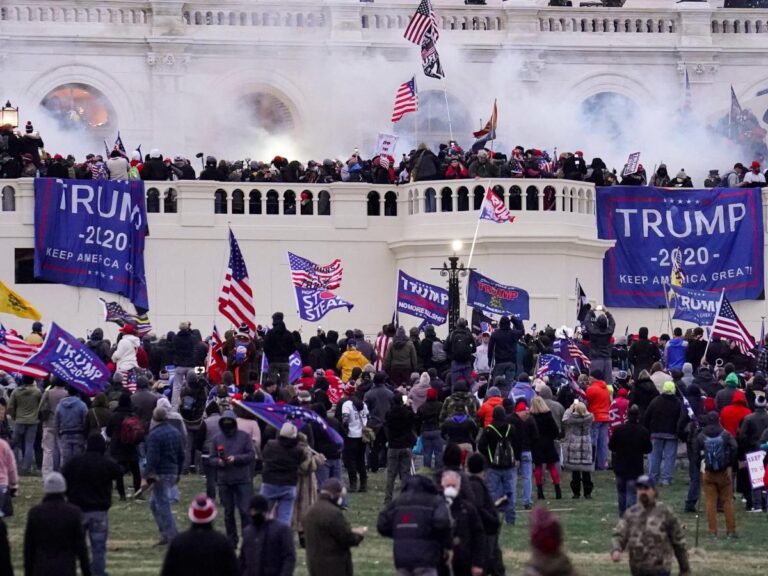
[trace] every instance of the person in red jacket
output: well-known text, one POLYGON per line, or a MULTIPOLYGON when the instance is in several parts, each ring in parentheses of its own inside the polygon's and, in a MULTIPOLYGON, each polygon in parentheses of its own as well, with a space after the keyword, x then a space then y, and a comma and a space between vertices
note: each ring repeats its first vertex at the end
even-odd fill
POLYGON ((461 179, 468 178, 468 170, 466 166, 456 157, 452 157, 450 162, 446 170, 444 175, 446 179, 461 179))
POLYGON ((733 395, 732 399, 732 403, 722 409, 720 416, 721 425, 735 438, 737 437, 739 428, 743 419, 752 412, 747 406, 745 393, 741 390, 736 390, 733 395))
POLYGON ((627 414, 629 409, 630 403, 628 399, 629 390, 625 388, 620 388, 616 397, 611 404, 609 410, 609 416, 610 420, 609 427, 609 441, 612 436, 614 430, 623 424, 627 422, 627 414))
POLYGON ((591 431, 593 449, 596 456, 595 465, 596 470, 606 470, 608 465, 608 434, 610 419, 609 413, 611 402, 611 394, 608 389, 602 370, 593 370, 590 375, 591 383, 586 392, 586 399, 590 413, 594 416, 591 431))

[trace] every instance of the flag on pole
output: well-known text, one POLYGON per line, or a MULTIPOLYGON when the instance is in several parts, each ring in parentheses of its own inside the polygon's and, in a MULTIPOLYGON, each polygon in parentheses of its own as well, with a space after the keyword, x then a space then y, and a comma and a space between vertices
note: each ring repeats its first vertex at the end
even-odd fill
POLYGON ((688 71, 686 66, 685 73, 684 98, 683 105, 682 109, 683 113, 690 113, 692 109, 692 101, 690 80, 688 71))
POLYGON ((322 288, 330 290, 340 287, 342 279, 343 269, 340 259, 336 259, 330 264, 326 266, 319 266, 313 262, 288 251, 288 257, 292 280, 294 286, 305 289, 322 288))
POLYGON ((739 103, 736 95, 732 85, 731 86, 731 103, 729 113, 728 123, 729 127, 729 137, 733 137, 732 133, 731 126, 738 123, 740 118, 742 114, 742 109, 739 103))
POLYGON ((577 320, 580 324, 583 323, 591 308, 587 297, 577 277, 575 290, 577 311, 577 320))
POLYGON ((218 299, 218 310, 236 326, 246 325, 252 334, 256 330, 255 317, 255 309, 253 299, 253 295, 247 270, 241 251, 233 233, 230 228, 229 239, 230 254, 228 266, 218 299))
POLYGON ((764 349, 765 345, 765 320, 764 316, 761 320, 761 326, 760 341, 758 344, 758 348, 761 352, 764 349))
POLYGON ((442 67, 436 47, 436 38, 431 30, 424 37, 421 44, 421 54, 423 71, 426 76, 438 79, 443 78, 445 74, 442 67))
POLYGON ((672 251, 672 267, 670 277, 670 286, 682 287, 686 279, 686 277, 682 268, 682 254, 681 249, 677 248, 672 251))
POLYGON ((480 220, 489 220, 498 223, 514 222, 515 217, 511 215, 503 200, 496 195, 489 186, 486 194, 480 209, 480 220))
POLYGON ((489 134, 492 133, 495 135, 497 124, 497 102, 495 98, 494 102, 491 116, 482 129, 473 133, 474 138, 480 138, 489 134))
POLYGON ((0 313, 5 313, 17 316, 17 317, 35 320, 40 320, 42 316, 34 306, 8 287, 2 282, 0 282, 0 313))
POLYGON ((237 402, 240 406, 268 424, 279 430, 286 422, 291 421, 300 431, 310 422, 314 422, 323 430, 330 440, 340 447, 344 445, 343 439, 336 430, 329 426, 325 420, 313 411, 289 404, 270 404, 251 402, 237 402))
POLYGON ((535 373, 535 378, 542 378, 545 376, 552 374, 568 376, 568 371, 566 363, 561 357, 550 354, 540 354, 538 361, 538 366, 535 373))
POLYGON ((729 301, 723 292, 720 305, 712 327, 711 336, 718 336, 726 339, 732 342, 735 342, 742 354, 752 357, 754 356, 751 351, 755 345, 753 339, 746 328, 738 317, 729 301))
POLYGON ((114 145, 114 150, 118 150, 122 153, 124 154, 127 153, 120 135, 119 130, 114 145))
POLYGON ((436 16, 432 7, 430 0, 421 0, 405 31, 404 36, 407 40, 417 45, 422 44, 423 37, 431 30, 434 34, 434 41, 438 41, 439 35, 436 16))
POLYGON ((105 321, 115 323, 122 328, 125 324, 133 326, 137 335, 141 338, 152 331, 152 326, 147 314, 138 315, 129 313, 117 302, 108 302, 101 298, 99 298, 105 313, 105 321))
POLYGON ((110 152, 106 139, 103 140, 103 141, 105 149, 105 154, 104 158, 105 160, 109 157, 110 153, 110 152))
POLYGON ((223 353, 223 341, 216 325, 214 324, 211 336, 209 340, 209 351, 206 363, 206 371, 211 381, 216 384, 220 383, 223 372, 227 370, 227 363, 223 353))
POLYGON ((18 373, 36 378, 42 378, 47 376, 48 372, 40 368, 29 366, 24 366, 25 362, 39 351, 39 345, 29 344, 14 334, 8 332, 2 324, 0 324, 0 370, 10 374, 18 373))
POLYGON ((391 122, 395 123, 401 120, 406 113, 415 112, 418 110, 418 92, 414 76, 410 80, 400 85, 397 91, 391 118, 391 122))

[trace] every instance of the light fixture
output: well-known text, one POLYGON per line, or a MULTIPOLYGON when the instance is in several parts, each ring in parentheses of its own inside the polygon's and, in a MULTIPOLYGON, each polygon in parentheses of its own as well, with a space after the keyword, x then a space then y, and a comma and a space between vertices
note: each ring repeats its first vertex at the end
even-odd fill
POLYGON ((462 241, 460 240, 453 240, 451 244, 452 249, 454 253, 458 252, 462 249, 463 245, 462 241))
POLYGON ((14 127, 18 127, 19 111, 18 107, 13 108, 9 100, 7 100, 5 106, 0 109, 0 126, 5 125, 10 125, 14 127))

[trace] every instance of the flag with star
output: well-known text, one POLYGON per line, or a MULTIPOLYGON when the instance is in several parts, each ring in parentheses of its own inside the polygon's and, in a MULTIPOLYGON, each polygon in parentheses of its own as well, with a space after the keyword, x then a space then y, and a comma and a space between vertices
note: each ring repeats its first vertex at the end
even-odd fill
POLYGON ((742 354, 747 356, 754 357, 752 350, 755 346, 754 340, 744 325, 738 317, 730 302, 723 292, 719 309, 715 317, 711 332, 711 336, 718 336, 736 344, 742 354))
POLYGON ((152 326, 147 314, 132 314, 126 311, 119 303, 114 301, 108 302, 100 297, 99 299, 104 311, 104 321, 116 323, 121 328, 126 325, 130 325, 134 327, 137 335, 141 338, 152 331, 152 326))

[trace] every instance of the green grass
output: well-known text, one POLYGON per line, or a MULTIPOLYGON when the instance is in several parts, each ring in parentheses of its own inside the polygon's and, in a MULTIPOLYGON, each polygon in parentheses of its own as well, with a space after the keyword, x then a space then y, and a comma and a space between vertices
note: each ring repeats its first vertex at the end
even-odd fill
MULTIPOLYGON (((582 575, 626 575, 628 570, 626 559, 615 566, 609 559, 611 532, 617 520, 613 476, 608 472, 594 474, 596 486, 592 501, 571 500, 568 493, 562 501, 549 500, 548 504, 563 521, 567 550, 582 575)), ((747 514, 737 501, 737 528, 741 537, 738 541, 710 540, 706 537, 706 519, 703 514, 700 520, 700 545, 691 554, 694 573, 712 576, 756 576, 768 573, 768 558, 764 553, 764 535, 768 525, 768 520, 764 514, 747 514)), ((108 569, 112 576, 133 575, 158 575, 165 549, 151 546, 159 539, 147 502, 116 502, 110 512, 110 537, 108 545, 108 569)), ((378 536, 375 529, 377 515, 383 499, 383 471, 371 477, 368 494, 350 494, 350 508, 347 513, 352 525, 367 525, 370 531, 361 546, 355 550, 355 573, 362 576, 392 575, 391 542, 378 536)), ((27 510, 41 499, 41 478, 22 478, 19 496, 15 501, 15 517, 7 519, 15 571, 22 575, 22 553, 23 531, 27 510)), ((518 511, 518 526, 504 528, 502 542, 508 574, 518 574, 528 555, 527 511, 518 511)), ((695 515, 681 513, 686 490, 684 472, 679 469, 676 473, 677 484, 663 490, 660 499, 674 506, 686 528, 689 549, 693 549, 696 524, 695 515)), ((194 494, 204 489, 204 480, 197 476, 185 476, 181 485, 182 502, 188 502, 194 494)), ((178 504, 174 510, 179 527, 184 530, 188 524, 185 505, 178 504)), ((306 575, 304 551, 299 551, 297 575, 306 575)), ((216 526, 223 530, 221 515, 216 526)), ((550 487, 546 495, 554 496, 550 487)))

